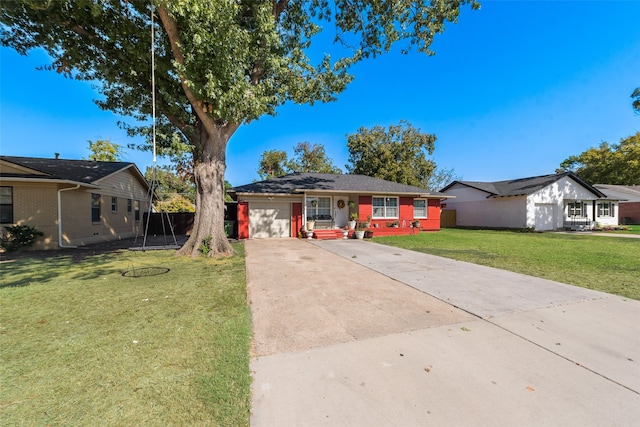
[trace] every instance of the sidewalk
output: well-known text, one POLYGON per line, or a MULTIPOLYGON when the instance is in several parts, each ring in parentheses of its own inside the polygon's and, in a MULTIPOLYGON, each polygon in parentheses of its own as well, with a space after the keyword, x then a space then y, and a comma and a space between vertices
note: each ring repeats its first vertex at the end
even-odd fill
POLYGON ((247 284, 254 322, 255 344, 251 367, 254 374, 252 426, 398 426, 449 425, 500 426, 570 426, 635 425, 640 417, 640 341, 637 330, 640 319, 640 303, 585 289, 361 241, 334 241, 314 242, 283 240, 247 240, 247 284))

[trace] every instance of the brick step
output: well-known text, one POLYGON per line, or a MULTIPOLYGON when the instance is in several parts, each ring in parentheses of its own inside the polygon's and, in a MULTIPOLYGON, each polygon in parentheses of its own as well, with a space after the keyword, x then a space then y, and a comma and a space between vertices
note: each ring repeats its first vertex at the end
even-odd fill
POLYGON ((342 231, 339 229, 318 229, 313 232, 313 238, 321 240, 338 239, 342 239, 343 237, 342 231))

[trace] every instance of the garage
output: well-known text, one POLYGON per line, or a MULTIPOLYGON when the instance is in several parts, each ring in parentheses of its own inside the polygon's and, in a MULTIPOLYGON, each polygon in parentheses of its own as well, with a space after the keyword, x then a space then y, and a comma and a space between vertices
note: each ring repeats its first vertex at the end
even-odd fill
POLYGON ((535 204, 535 231, 551 231, 555 229, 555 225, 554 204, 535 204))
POLYGON ((290 237, 291 221, 291 204, 287 202, 251 202, 249 205, 249 238, 277 238, 290 237))

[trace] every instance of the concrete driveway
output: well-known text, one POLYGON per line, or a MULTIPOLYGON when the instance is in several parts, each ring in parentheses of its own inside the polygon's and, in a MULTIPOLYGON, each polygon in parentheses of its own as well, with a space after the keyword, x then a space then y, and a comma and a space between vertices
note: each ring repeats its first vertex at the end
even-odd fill
POLYGON ((283 239, 246 241, 247 282, 254 326, 252 415, 251 426, 569 426, 638 425, 640 413, 640 302, 532 277, 380 245, 367 241, 309 241, 283 239))

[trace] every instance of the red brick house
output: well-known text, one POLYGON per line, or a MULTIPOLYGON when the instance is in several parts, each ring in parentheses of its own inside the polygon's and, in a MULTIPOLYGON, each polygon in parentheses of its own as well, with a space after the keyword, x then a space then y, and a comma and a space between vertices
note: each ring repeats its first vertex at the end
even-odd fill
POLYGON ((238 203, 238 238, 272 238, 297 237, 313 222, 314 238, 333 238, 342 236, 340 229, 347 227, 353 214, 357 214, 360 223, 369 220, 368 229, 374 231, 374 236, 400 234, 409 234, 421 231, 438 231, 440 227, 440 201, 445 195, 425 189, 361 175, 341 174, 295 173, 284 176, 233 188, 228 192, 238 203), (415 227, 417 220, 420 227, 415 227))

